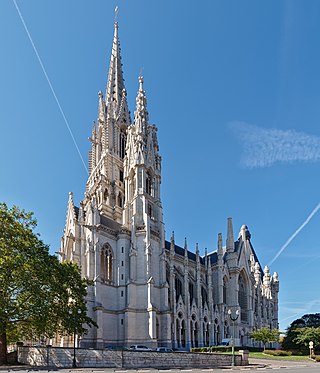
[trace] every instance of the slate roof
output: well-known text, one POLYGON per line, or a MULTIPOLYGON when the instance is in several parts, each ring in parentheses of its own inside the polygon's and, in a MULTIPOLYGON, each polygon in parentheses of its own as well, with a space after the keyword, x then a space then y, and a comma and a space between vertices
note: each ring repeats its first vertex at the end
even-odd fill
MULTIPOLYGON (((100 224, 113 230, 118 231, 121 226, 121 224, 113 220, 102 215, 100 215, 100 224)), ((74 205, 75 216, 76 214, 76 219, 78 219, 79 215, 79 207, 75 206, 74 205)))
POLYGON ((121 224, 113 220, 102 215, 100 215, 100 224, 109 228, 116 231, 120 229, 121 225, 121 224))
MULTIPOLYGON (((218 260, 218 258, 217 251, 215 251, 211 253, 207 255, 207 256, 210 261, 211 265, 216 264, 218 260)), ((260 271, 263 277, 264 273, 263 270, 257 256, 253 247, 250 240, 248 240, 251 249, 254 256, 255 261, 259 263, 260 267, 260 271)), ((235 252, 239 252, 240 257, 241 253, 243 245, 243 241, 235 241, 235 252)), ((181 256, 184 256, 184 248, 181 247, 177 245, 175 245, 175 253, 181 256)), ((187 250, 188 258, 189 260, 196 261, 196 254, 192 252, 188 251, 187 250)), ((171 244, 169 241, 165 241, 165 249, 169 251, 171 246, 171 244)), ((205 263, 205 257, 203 256, 201 257, 200 258, 200 263, 204 265, 205 263)))
MULTIPOLYGON (((181 247, 177 245, 175 245, 175 253, 179 255, 184 257, 184 248, 181 247)), ((213 264, 217 262, 217 253, 215 252, 208 255, 209 260, 210 258, 211 264, 213 264)), ((195 253, 188 250, 187 251, 188 259, 192 261, 196 262, 196 255, 195 253)), ((171 244, 169 241, 165 241, 165 249, 169 251, 170 250, 171 244)), ((204 255, 202 258, 200 255, 200 263, 204 265, 205 263, 205 259, 204 255)))
POLYGON ((75 216, 76 214, 76 219, 78 219, 79 213, 79 207, 74 206, 75 216))

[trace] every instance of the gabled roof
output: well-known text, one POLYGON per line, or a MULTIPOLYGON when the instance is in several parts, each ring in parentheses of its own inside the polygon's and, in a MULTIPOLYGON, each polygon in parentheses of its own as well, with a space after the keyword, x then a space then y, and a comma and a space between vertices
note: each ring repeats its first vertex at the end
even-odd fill
MULTIPOLYGON (((251 251, 254 257, 255 262, 258 262, 260 267, 260 271, 263 277, 264 275, 264 273, 261 265, 254 249, 250 240, 251 239, 247 239, 248 244, 249 243, 251 251)), ((239 240, 235 242, 235 252, 237 252, 239 253, 238 257, 240 257, 244 246, 244 241, 241 239, 239 239, 239 240)))

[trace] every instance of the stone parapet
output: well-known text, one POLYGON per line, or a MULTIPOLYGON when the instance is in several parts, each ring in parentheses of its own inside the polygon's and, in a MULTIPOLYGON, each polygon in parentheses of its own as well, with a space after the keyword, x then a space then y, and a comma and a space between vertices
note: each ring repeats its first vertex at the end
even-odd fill
MULTIPOLYGON (((212 368, 222 366, 230 366, 232 362, 232 355, 215 353, 196 353, 178 352, 166 353, 150 351, 143 352, 141 351, 114 351, 102 349, 86 349, 80 348, 76 350, 76 357, 77 367, 124 368, 132 369, 139 368, 159 368, 163 369, 170 368, 183 368, 187 367, 208 368, 212 368)), ((28 365, 42 367, 52 367, 65 368, 72 367, 73 359, 73 348, 47 347, 18 347, 18 362, 28 365)), ((244 353, 235 356, 235 361, 236 365, 248 365, 248 354, 244 353)))

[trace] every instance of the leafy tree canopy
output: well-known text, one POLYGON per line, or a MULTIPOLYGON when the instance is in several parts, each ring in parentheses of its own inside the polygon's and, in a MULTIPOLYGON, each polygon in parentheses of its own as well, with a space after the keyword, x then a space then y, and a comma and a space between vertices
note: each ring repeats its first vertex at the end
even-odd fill
POLYGON ((309 348, 309 342, 312 341, 314 345, 314 348, 317 348, 320 344, 320 327, 306 327, 302 328, 299 328, 295 329, 296 333, 296 337, 294 339, 295 342, 299 345, 309 348))
POLYGON ((265 327, 263 328, 262 328, 250 333, 250 337, 254 340, 258 342, 262 342, 264 346, 264 351, 265 349, 266 343, 271 342, 277 342, 281 333, 278 329, 270 329, 265 327))
POLYGON ((56 256, 50 255, 48 246, 44 244, 34 230, 37 225, 32 213, 23 211, 14 205, 10 210, 5 203, 0 203, 0 364, 6 362, 7 344, 26 339, 41 338, 52 338, 57 333, 64 335, 72 335, 74 326, 74 316, 77 312, 77 332, 80 336, 86 332, 85 327, 95 325, 94 321, 87 316, 85 303, 86 289, 89 283, 86 279, 81 278, 79 267, 75 264, 68 262, 60 263, 56 256))
POLYGON ((320 313, 316 313, 314 314, 306 314, 299 318, 293 321, 288 328, 286 332, 286 335, 282 344, 283 348, 288 350, 291 349, 304 349, 304 343, 299 343, 297 338, 299 333, 298 330, 304 328, 312 328, 312 327, 316 328, 320 327, 320 313))

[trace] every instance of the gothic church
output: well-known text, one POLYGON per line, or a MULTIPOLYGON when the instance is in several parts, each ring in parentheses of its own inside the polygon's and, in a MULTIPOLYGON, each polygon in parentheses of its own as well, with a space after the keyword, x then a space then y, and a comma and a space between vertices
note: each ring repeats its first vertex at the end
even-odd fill
MULTIPOLYGON (((99 91, 98 118, 92 129, 89 159, 89 174, 84 198, 77 208, 70 192, 66 223, 60 249, 61 259, 76 262, 81 267, 82 275, 92 280, 94 285, 89 288, 87 297, 88 315, 95 320, 99 327, 90 329, 79 343, 84 347, 128 346, 141 343, 150 347, 167 346, 182 349, 198 346, 219 345, 223 339, 232 337, 232 322, 227 311, 234 313, 238 309, 239 316, 235 323, 235 344, 240 345, 255 345, 247 334, 256 328, 265 327, 278 328, 278 300, 279 284, 277 272, 272 277, 267 266, 263 270, 252 246, 250 233, 246 225, 242 226, 237 240, 234 239, 232 219, 228 218, 226 240, 224 245, 222 234, 218 234, 216 251, 200 256, 198 245, 195 252, 189 250, 185 241, 183 247, 176 245, 173 233, 169 242, 165 240, 160 188, 161 184, 161 159, 157 137, 157 127, 149 123, 146 94, 143 85, 143 77, 139 76, 139 85, 133 122, 128 108, 123 76, 117 22, 115 22, 113 43, 105 95, 99 91)), ((61 344, 66 344, 62 337, 61 344)))

